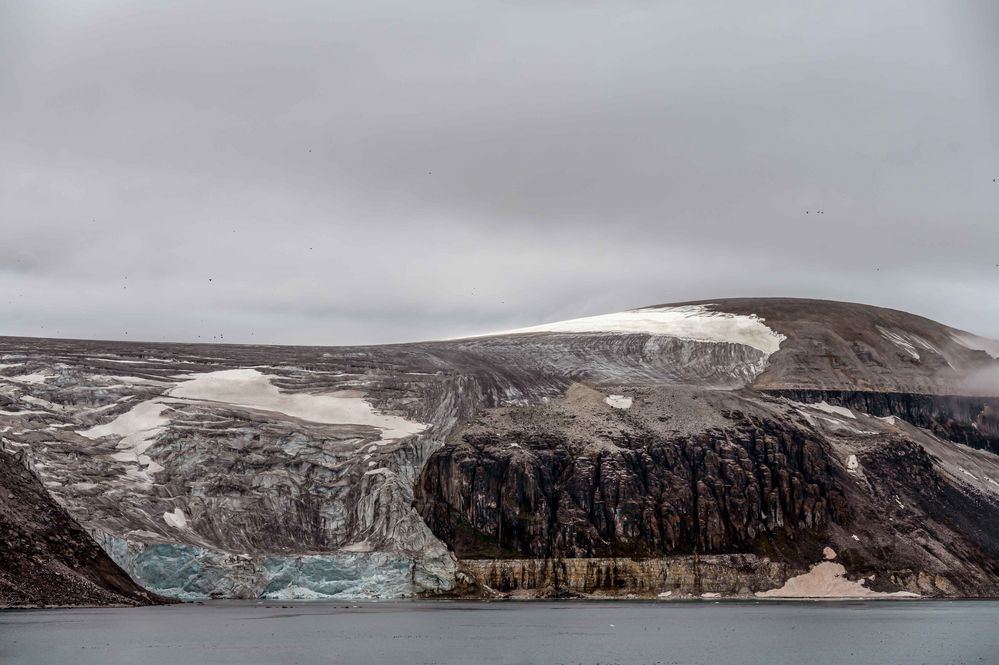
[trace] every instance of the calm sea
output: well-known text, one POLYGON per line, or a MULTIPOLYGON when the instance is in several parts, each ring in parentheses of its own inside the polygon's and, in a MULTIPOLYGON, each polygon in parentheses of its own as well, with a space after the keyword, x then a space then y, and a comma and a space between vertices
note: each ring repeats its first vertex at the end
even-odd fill
POLYGON ((978 601, 856 602, 405 602, 361 603, 249 601, 134 609, 10 610, 0 612, 0 662, 4 665, 199 665, 306 665, 340 663, 352 665, 601 664, 803 665, 808 664, 940 664, 999 665, 999 602, 978 601))

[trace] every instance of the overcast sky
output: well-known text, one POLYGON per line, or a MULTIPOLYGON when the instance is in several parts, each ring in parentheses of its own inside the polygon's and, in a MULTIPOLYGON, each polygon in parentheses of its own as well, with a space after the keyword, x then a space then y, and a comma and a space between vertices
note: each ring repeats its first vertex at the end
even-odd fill
POLYGON ((733 296, 802 296, 858 301, 903 309, 999 338, 999 129, 999 4, 992 2, 759 2, 593 2, 567 1, 151 2, 4 0, 0 13, 0 334, 124 339, 329 344, 418 340, 501 329, 664 302, 733 296))

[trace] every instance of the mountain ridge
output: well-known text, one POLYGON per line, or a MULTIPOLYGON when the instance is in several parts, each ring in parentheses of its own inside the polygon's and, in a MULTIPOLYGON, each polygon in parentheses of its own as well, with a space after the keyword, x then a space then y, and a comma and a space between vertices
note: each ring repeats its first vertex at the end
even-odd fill
POLYGON ((964 390, 967 378, 995 371, 999 360, 954 338, 960 331, 905 312, 856 304, 796 299, 720 299, 656 306, 538 326, 530 330, 428 342, 346 347, 175 344, 0 338, 0 438, 26 455, 52 495, 138 583, 173 597, 380 597, 467 592, 616 594, 662 592, 743 595, 778 589, 831 547, 850 575, 875 576, 864 588, 878 593, 971 594, 970 578, 984 589, 994 589, 996 544, 939 507, 997 520, 999 400, 986 390, 964 390), (531 515, 563 526, 542 536, 575 546, 534 547, 529 540, 507 541, 505 534, 532 533, 531 515), (909 473, 924 475, 932 492, 923 496, 895 486, 909 473), (686 556, 717 556, 712 578, 695 572, 686 556), (613 495, 625 522, 593 512, 613 495), (868 505, 890 516, 900 501, 911 511, 884 522, 868 505), (920 548, 913 545, 920 522, 931 525, 920 548), (469 551, 506 553, 496 559, 468 558, 469 551), (843 500, 848 510, 804 508, 843 500), (467 537, 490 546, 468 551, 467 537), (606 566, 623 570, 619 585, 606 566), (890 550, 904 566, 891 568, 890 550))

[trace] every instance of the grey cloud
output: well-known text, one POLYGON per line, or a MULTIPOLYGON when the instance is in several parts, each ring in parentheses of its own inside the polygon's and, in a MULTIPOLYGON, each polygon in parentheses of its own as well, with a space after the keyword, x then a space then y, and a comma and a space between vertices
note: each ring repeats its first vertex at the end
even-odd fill
POLYGON ((999 338, 999 254, 999 124, 994 6, 989 3, 770 3, 754 8, 735 3, 318 3, 108 3, 10 3, 0 11, 0 170, 0 223, 5 249, 0 258, 0 333, 91 337, 202 340, 227 330, 226 341, 333 344, 443 337, 671 300, 750 295, 792 295, 854 300, 906 309, 999 338))

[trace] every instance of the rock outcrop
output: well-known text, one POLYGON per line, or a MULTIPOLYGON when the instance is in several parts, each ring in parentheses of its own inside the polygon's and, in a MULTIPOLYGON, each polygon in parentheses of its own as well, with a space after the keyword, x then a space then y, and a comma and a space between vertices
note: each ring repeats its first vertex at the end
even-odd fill
POLYGON ((417 489, 417 507, 436 535, 446 542, 484 585, 507 590, 535 584, 543 592, 554 583, 574 592, 608 592, 605 576, 598 585, 592 571, 611 559, 622 573, 611 589, 620 593, 696 593, 735 585, 756 592, 761 578, 756 565, 748 568, 754 583, 708 572, 691 581, 656 588, 645 571, 680 566, 695 555, 752 554, 759 561, 777 560, 797 574, 821 557, 822 548, 833 545, 857 574, 876 575, 878 590, 991 596, 999 591, 999 540, 987 525, 999 525, 999 494, 989 487, 999 477, 999 459, 989 453, 961 447, 962 459, 941 459, 957 446, 911 426, 823 406, 817 408, 756 393, 683 388, 613 387, 633 399, 630 409, 615 409, 594 389, 576 384, 564 398, 543 405, 494 409, 485 413, 429 459, 417 489), (928 587, 920 575, 941 581, 928 587))
POLYGON ((28 607, 94 605, 142 605, 163 603, 168 601, 139 587, 47 493, 38 478, 26 467, 23 457, 0 450, 0 574, 0 607, 28 607))

